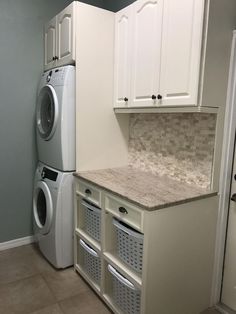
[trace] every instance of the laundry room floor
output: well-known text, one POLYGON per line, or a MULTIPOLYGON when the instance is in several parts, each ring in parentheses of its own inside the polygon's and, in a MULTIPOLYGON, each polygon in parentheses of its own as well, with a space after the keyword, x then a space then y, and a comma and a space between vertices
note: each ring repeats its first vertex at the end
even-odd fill
POLYGON ((95 294, 84 281, 81 277, 74 272, 73 268, 59 271, 54 269, 41 255, 37 248, 33 245, 29 245, 3 251, 0 252, 0 314, 92 314, 106 314, 111 313, 104 304, 95 294))
MULTIPOLYGON (((111 313, 104 303, 102 302, 78 274, 75 273, 72 267, 65 270, 55 270, 42 256, 35 245, 27 245, 20 247, 0 252, 0 314, 95 314, 107 314, 111 313)), ((214 310, 207 310, 201 314, 219 314, 214 310)))

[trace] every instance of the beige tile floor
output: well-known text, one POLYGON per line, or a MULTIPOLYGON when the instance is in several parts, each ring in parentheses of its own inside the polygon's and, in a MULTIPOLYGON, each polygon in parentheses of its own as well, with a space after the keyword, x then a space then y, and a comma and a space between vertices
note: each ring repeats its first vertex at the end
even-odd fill
POLYGON ((73 268, 59 271, 54 269, 41 255, 37 248, 33 245, 29 245, 7 250, 0 252, 0 314, 92 314, 106 314, 111 313, 105 305, 96 295, 83 280, 80 276, 74 272, 73 268))
MULTIPOLYGON (((106 306, 89 287, 81 277, 74 272, 73 268, 58 271, 51 266, 42 256, 35 245, 28 245, 0 252, 0 314, 96 314, 107 314, 111 313, 106 306)), ((217 314, 219 313, 211 308, 201 314, 217 314)))
POLYGON ((200 314, 219 314, 221 313, 214 309, 209 309, 205 311, 200 314))

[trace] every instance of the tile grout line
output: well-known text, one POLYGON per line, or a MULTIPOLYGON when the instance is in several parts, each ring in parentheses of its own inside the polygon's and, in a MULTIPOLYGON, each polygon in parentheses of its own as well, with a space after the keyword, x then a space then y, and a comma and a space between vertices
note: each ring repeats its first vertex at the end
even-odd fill
MULTIPOLYGON (((35 311, 34 311, 27 314, 32 314, 36 312, 41 311, 48 308, 49 307, 56 305, 58 305, 58 303, 53 303, 51 304, 38 309, 35 311)), ((64 311, 63 314, 65 314, 64 311)))
POLYGON ((66 314, 60 304, 60 302, 57 303, 59 307, 63 314, 66 314))
MULTIPOLYGON (((79 296, 79 295, 84 293, 88 291, 87 290, 79 292, 73 295, 65 297, 65 298, 58 300, 56 296, 55 296, 53 291, 50 287, 43 275, 46 272, 42 272, 41 275, 46 284, 56 301, 56 302, 60 307, 63 313, 65 313, 62 309, 60 305, 60 301, 61 302, 65 301, 73 297, 79 296)), ((92 290, 93 291, 89 285, 86 283, 88 282, 85 282, 88 286, 88 290, 92 290)))
POLYGON ((5 286, 15 283, 19 283, 17 282, 22 281, 38 276, 40 276, 40 273, 35 273, 37 274, 30 275, 16 280, 12 281, 2 284, 0 284, 0 289, 4 287, 5 286))
POLYGON ((43 275, 44 272, 43 272, 41 273, 40 274, 40 275, 45 283, 49 290, 53 296, 54 300, 55 298, 56 304, 58 301, 55 295, 54 294, 54 293, 48 284, 43 275))

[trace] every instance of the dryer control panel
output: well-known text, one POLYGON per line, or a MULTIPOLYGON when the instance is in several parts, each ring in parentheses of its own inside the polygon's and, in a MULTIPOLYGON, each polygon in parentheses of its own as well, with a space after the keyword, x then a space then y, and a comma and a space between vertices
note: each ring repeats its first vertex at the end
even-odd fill
POLYGON ((43 87, 42 86, 49 84, 53 86, 62 86, 70 84, 72 82, 75 75, 75 67, 71 65, 67 65, 69 66, 66 66, 49 70, 43 73, 42 76, 40 83, 39 89, 43 87))
POLYGON ((52 181, 56 181, 58 176, 58 173, 45 167, 43 167, 41 174, 42 179, 48 179, 52 181))

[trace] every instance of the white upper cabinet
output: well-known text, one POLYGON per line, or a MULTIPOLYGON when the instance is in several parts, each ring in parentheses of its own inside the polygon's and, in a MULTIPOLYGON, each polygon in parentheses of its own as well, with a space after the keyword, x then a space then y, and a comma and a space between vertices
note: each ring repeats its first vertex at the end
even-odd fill
POLYGON ((75 16, 76 2, 73 2, 49 22, 45 26, 44 38, 45 48, 45 59, 44 66, 45 70, 49 69, 56 66, 62 66, 62 65, 74 63, 75 59, 75 16))
POLYGON ((130 74, 131 66, 130 68, 131 60, 131 52, 132 30, 132 21, 133 15, 132 4, 117 13, 115 17, 115 26, 116 24, 115 33, 115 57, 114 80, 114 106, 116 107, 127 106, 129 102, 130 98, 130 74))
MULTIPOLYGON (((129 89, 131 97, 129 97, 128 107, 146 107, 173 106, 194 106, 198 104, 198 89, 200 66, 204 4, 204 0, 138 0, 131 5, 129 9, 129 13, 132 18, 132 25, 128 28, 132 30, 131 39, 132 45, 127 55, 131 65, 130 82, 126 83, 129 75, 126 76, 126 80, 121 80, 123 90, 129 89)), ((115 64, 116 72, 124 73, 130 66, 126 62, 124 70, 124 63, 118 62, 117 53, 115 54, 115 64)), ((118 41, 116 36, 116 52, 121 50, 121 41, 118 41)), ((115 102, 116 107, 125 107, 123 102, 115 102)), ((116 18, 116 33, 120 26, 116 18)), ((122 13, 118 11, 117 16, 122 13)))
POLYGON ((141 0, 134 3, 133 36, 133 40, 132 45, 133 49, 132 54, 132 65, 131 88, 131 106, 153 106, 156 102, 156 95, 158 95, 160 75, 160 59, 161 47, 162 25, 163 0, 141 0))
POLYGON ((203 0, 183 0, 179 1, 173 0, 164 0, 163 28, 161 62, 161 69, 160 92, 162 96, 161 105, 197 105, 200 62, 201 53, 202 31, 204 4, 203 0))
POLYGON ((56 55, 56 17, 55 17, 49 21, 49 22, 45 24, 44 31, 44 64, 45 68, 48 68, 53 67, 54 61, 55 63, 54 59, 56 55))
POLYGON ((75 58, 75 25, 74 27, 75 20, 75 16, 74 18, 75 12, 74 7, 75 3, 72 3, 60 13, 58 14, 57 19, 57 28, 58 32, 57 41, 57 48, 58 64, 59 66, 65 64, 71 63, 75 58))

